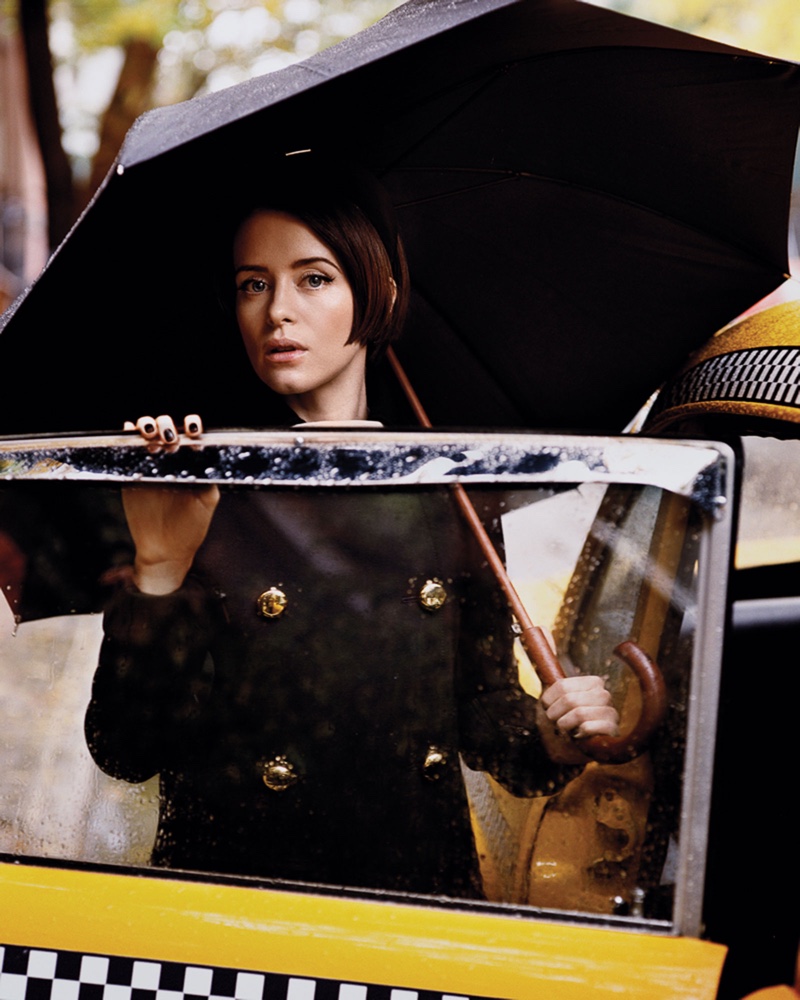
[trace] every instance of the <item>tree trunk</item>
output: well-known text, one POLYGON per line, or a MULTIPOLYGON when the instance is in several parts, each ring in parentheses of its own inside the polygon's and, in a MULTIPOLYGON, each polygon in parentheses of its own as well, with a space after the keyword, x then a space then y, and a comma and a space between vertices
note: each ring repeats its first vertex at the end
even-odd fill
POLYGON ((89 194, 96 190, 112 165, 127 131, 139 115, 150 108, 150 99, 157 63, 158 50, 144 39, 131 39, 125 45, 125 57, 114 94, 101 122, 99 148, 93 160, 89 194))
POLYGON ((30 105, 44 166, 47 191, 48 225, 49 242, 51 250, 58 246, 75 220, 77 213, 75 193, 71 167, 63 145, 53 78, 52 59, 48 42, 47 0, 24 0, 19 6, 19 18, 27 65, 30 105))

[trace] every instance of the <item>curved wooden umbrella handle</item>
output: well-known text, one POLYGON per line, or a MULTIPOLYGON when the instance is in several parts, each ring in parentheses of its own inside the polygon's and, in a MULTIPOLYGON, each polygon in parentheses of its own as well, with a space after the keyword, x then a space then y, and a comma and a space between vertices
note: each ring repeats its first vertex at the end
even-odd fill
MULTIPOLYGON (((598 735, 581 738, 576 741, 582 752, 597 762, 619 764, 632 760, 644 751, 653 733, 663 720, 667 706, 667 694, 662 674, 655 662, 633 641, 629 640, 618 645, 614 651, 631 669, 637 677, 641 691, 641 709, 637 722, 629 732, 619 736, 598 735)), ((521 630, 520 639, 544 686, 549 686, 565 676, 560 664, 540 627, 531 625, 521 630)))

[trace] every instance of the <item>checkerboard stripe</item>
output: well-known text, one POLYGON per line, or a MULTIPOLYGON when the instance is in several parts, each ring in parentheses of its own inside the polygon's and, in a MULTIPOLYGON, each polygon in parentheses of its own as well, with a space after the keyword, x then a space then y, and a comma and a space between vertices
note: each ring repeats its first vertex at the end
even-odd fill
POLYGON ((449 993, 249 971, 120 957, 46 950, 0 944, 0 1000, 500 1000, 449 993))
POLYGON ((672 383, 657 403, 654 412, 659 412, 687 404, 711 401, 741 401, 778 404, 790 407, 800 407, 800 347, 770 347, 739 350, 709 358, 692 367, 672 383))

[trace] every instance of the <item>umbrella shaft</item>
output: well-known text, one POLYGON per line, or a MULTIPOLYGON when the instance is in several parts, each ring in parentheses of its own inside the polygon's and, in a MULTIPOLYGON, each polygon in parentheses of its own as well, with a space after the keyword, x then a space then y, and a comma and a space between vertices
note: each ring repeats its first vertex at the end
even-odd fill
MULTIPOLYGON (((453 494, 489 565, 506 597, 521 630, 520 639, 527 655, 536 666, 537 672, 544 686, 549 686, 564 676, 557 659, 542 629, 533 623, 507 571, 463 486, 459 482, 452 485, 453 494)), ((395 353, 390 346, 387 353, 388 360, 421 426, 432 429, 429 418, 395 353)))

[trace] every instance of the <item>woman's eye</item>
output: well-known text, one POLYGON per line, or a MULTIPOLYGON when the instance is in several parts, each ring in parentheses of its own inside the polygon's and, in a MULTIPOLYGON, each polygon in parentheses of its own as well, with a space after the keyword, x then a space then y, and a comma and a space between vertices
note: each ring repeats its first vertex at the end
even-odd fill
POLYGON ((238 287, 239 291, 254 293, 261 293, 267 289, 267 284, 265 280, 261 278, 248 278, 241 282, 238 287))
POLYGON ((330 283, 333 279, 325 275, 318 273, 313 273, 306 276, 305 280, 309 287, 316 289, 330 283))

